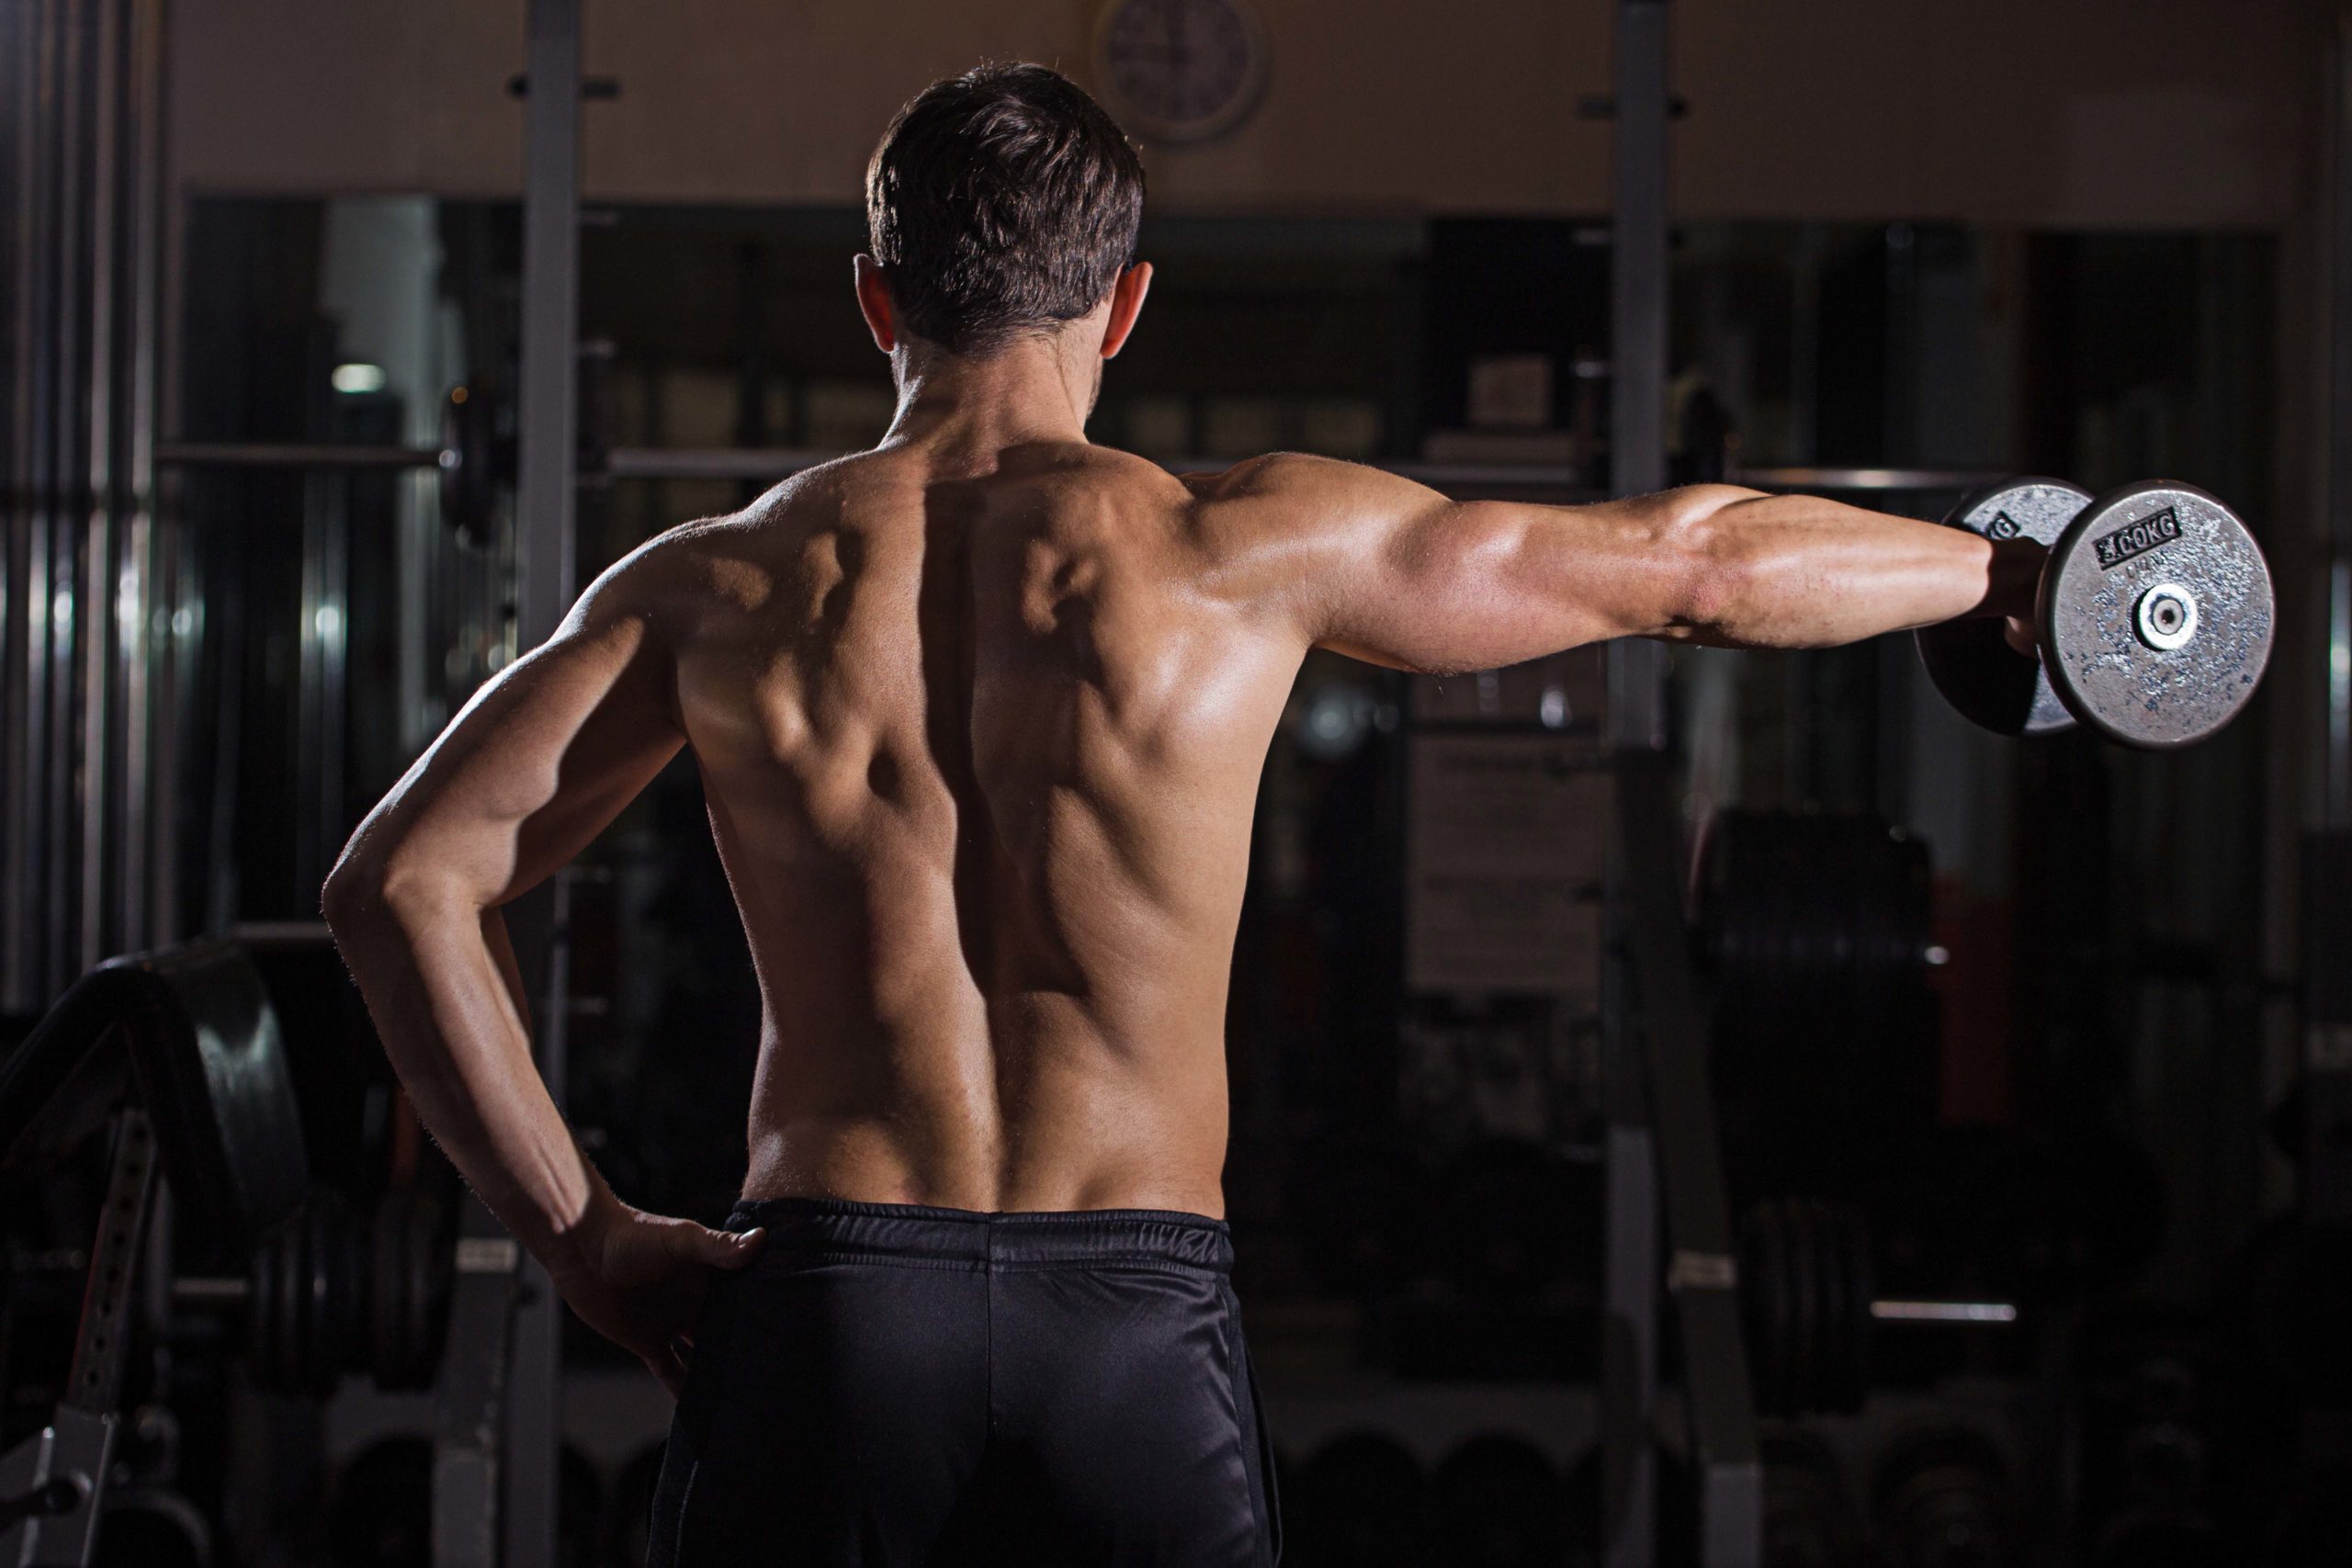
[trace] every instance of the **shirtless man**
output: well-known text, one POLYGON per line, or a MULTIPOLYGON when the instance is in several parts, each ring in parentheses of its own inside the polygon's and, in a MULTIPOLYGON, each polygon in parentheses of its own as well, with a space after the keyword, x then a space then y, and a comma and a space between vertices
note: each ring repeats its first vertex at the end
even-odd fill
POLYGON ((855 297, 899 386, 897 418, 876 448, 797 475, 741 512, 667 531, 599 577, 548 642, 489 682, 361 826, 325 887, 324 908, 398 1071, 426 1125, 582 1317, 682 1391, 655 1517, 654 1562, 1268 1563, 1275 1551, 1265 1443, 1231 1290, 1219 1185, 1227 1123, 1222 1023, 1260 768, 1304 655, 1318 647, 1409 671, 1471 671, 1624 635, 1792 648, 1838 644, 1962 615, 2027 613, 2040 551, 1826 502, 1712 485, 1583 508, 1460 502, 1372 468, 1285 454, 1187 479, 1085 439, 1102 369, 1134 328, 1152 272, 1134 256, 1143 170, 1122 133, 1078 87, 1037 66, 990 66, 928 88, 892 121, 866 176, 873 254, 857 258, 855 297), (584 1158, 532 1067, 526 1008, 499 909, 581 851, 683 746, 695 755, 765 1002, 741 1203, 724 1232, 630 1208, 584 1158))

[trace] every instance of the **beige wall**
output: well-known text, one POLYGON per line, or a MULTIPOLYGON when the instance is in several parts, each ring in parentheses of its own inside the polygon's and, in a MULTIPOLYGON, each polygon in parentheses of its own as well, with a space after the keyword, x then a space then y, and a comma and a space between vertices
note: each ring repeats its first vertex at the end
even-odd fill
MULTIPOLYGON (((1677 80, 1692 110, 1677 133, 1676 207, 1689 216, 1959 218, 1984 221, 2111 226, 2278 225, 2290 214, 2313 121, 2304 0, 1675 0, 1677 80)), ((1607 89, 1611 6, 1605 0, 1257 0, 1272 39, 1273 82, 1258 115, 1220 146, 1151 155, 1155 198, 1169 209, 1598 211, 1606 205, 1607 126, 1574 117, 1577 96, 1607 89)), ((1044 59, 1086 79, 1093 0, 587 0, 588 70, 621 79, 622 98, 587 108, 586 181, 596 197, 770 204, 854 201, 864 157, 887 115, 914 86, 984 57, 1044 59)), ((185 184, 219 190, 509 192, 519 186, 521 107, 503 89, 522 60, 522 0, 181 0, 173 6, 175 152, 185 184)))

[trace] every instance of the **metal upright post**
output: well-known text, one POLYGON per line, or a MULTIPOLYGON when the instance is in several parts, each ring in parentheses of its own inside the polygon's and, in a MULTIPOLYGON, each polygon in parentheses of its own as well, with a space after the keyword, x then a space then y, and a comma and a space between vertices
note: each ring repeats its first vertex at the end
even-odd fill
POLYGON ((2303 966, 2299 1216, 2314 1228, 2352 1220, 2352 985, 2344 981, 2341 955, 2349 921, 2342 916, 2352 890, 2352 433, 2345 425, 2352 412, 2352 12, 2339 12, 2330 62, 2328 192, 2331 206, 2328 255, 2330 390, 2327 401, 2329 544, 2323 828, 2308 835, 2303 852, 2302 928, 2303 966))
MULTIPOLYGON (((528 0, 522 329, 518 440, 519 506, 519 649, 536 649, 554 632, 575 592, 575 560, 581 23, 581 0, 528 0)), ((526 1265, 514 1323, 504 1500, 504 1568, 547 1568, 555 1558, 557 1465, 560 1402, 560 1304, 542 1268, 526 1265)), ((565 881, 560 873, 533 896, 513 931, 522 969, 538 1003, 535 1044, 540 1072, 560 1105, 566 1075, 565 881)))
MULTIPOLYGON (((1665 409, 1668 366, 1668 11, 1667 0, 1620 0, 1615 39, 1611 240, 1611 468, 1612 491, 1622 496, 1663 489, 1666 481, 1665 409)), ((1663 747, 1665 652, 1659 645, 1640 641, 1614 643, 1610 649, 1610 724, 1617 746, 1652 749, 1663 747)))
POLYGON ((2328 265, 2330 301, 2329 468, 2330 555, 2324 820, 2334 830, 2352 830, 2352 434, 2344 422, 2352 415, 2352 15, 2339 14, 2333 50, 2329 133, 2331 226, 2328 265))
MULTIPOLYGON (((1608 1568, 1650 1568, 1657 1559, 1656 1430, 1658 1313, 1658 1190, 1645 1077, 1634 1038, 1620 958, 1607 998, 1604 1300, 1602 1354, 1603 1560, 1608 1568)), ((1665 0, 1619 0, 1615 35, 1611 249, 1611 487, 1619 495, 1646 492, 1663 487, 1667 319, 1668 9, 1665 0)), ((1664 745, 1664 651, 1650 642, 1619 641, 1608 649, 1608 720, 1612 744, 1621 750, 1650 750, 1664 745)), ((1629 866, 1620 844, 1611 868, 1611 924, 1623 930, 1628 876, 1661 874, 1661 868, 1629 866)))
POLYGON ((518 460, 521 520, 520 647, 535 648, 555 630, 573 596, 576 476, 579 207, 578 153, 581 56, 581 0, 529 0, 518 460))

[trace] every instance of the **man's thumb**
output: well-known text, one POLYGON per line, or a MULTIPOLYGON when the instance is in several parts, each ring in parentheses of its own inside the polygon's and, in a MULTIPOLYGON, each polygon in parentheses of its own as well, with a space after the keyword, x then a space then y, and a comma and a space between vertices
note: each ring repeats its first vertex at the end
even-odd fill
POLYGON ((756 1254, 764 1236, 764 1229, 758 1227, 743 1232, 733 1232, 697 1227, 695 1252, 700 1260, 722 1269, 737 1269, 748 1264, 756 1254))

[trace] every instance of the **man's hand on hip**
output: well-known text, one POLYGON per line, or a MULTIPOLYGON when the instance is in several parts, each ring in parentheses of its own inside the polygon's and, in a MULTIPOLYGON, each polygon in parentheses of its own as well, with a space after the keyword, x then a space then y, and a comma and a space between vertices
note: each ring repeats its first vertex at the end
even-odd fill
POLYGON ((714 1271, 741 1269, 756 1257, 764 1235, 761 1228, 739 1233, 714 1230, 685 1219, 654 1215, 616 1202, 579 1241, 576 1265, 560 1271, 554 1280, 560 1294, 585 1324, 638 1356, 675 1396, 683 1384, 695 1325, 714 1271))

